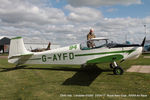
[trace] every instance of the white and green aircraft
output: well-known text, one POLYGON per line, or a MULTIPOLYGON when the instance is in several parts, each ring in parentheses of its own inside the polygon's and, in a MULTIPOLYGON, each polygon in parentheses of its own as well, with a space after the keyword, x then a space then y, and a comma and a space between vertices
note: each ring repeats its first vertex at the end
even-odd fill
POLYGON ((94 38, 90 40, 80 44, 76 44, 69 46, 51 50, 40 52, 28 52, 24 45, 23 38, 21 37, 15 37, 17 38, 12 38, 11 40, 9 53, 8 60, 9 63, 13 63, 17 65, 28 64, 50 64, 55 65, 53 64, 62 65, 80 65, 83 67, 90 64, 97 64, 101 63, 110 62, 110 67, 113 68, 113 73, 117 75, 119 75, 123 74, 123 69, 119 66, 117 65, 116 61, 123 61, 129 59, 135 59, 139 57, 142 52, 143 47, 145 42, 146 36, 144 39, 141 45, 135 44, 130 45, 124 44, 109 43, 107 39, 103 37, 99 38, 94 38), (89 48, 86 43, 90 41, 96 45, 93 48, 89 48))

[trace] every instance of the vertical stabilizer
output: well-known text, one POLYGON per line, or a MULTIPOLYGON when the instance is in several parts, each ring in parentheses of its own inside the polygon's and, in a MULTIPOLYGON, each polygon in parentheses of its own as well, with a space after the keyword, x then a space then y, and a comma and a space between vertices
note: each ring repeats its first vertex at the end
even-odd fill
POLYGON ((18 61, 20 57, 24 55, 33 54, 31 52, 27 51, 26 47, 25 49, 24 43, 22 37, 14 37, 16 38, 12 38, 10 44, 9 54, 8 59, 9 59, 8 62, 13 63, 17 63, 17 59, 18 61))

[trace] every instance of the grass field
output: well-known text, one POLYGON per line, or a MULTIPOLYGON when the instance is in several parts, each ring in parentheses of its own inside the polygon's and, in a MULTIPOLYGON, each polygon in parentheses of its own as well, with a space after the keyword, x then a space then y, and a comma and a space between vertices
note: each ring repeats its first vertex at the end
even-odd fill
MULTIPOLYGON (((26 65, 18 67, 16 67, 12 64, 8 64, 6 58, 0 58, 0 100, 65 100, 71 100, 69 99, 76 100, 89 100, 94 99, 101 100, 99 99, 108 100, 150 100, 150 74, 134 73, 125 72, 124 75, 113 75, 112 70, 108 67, 109 65, 108 63, 102 64, 97 65, 98 67, 83 69, 80 68, 80 66, 68 66, 62 65, 64 66, 37 65, 26 65)), ((144 59, 142 55, 140 58, 136 60, 132 60, 124 62, 120 65, 126 70, 132 65, 150 65, 150 59, 144 59)))

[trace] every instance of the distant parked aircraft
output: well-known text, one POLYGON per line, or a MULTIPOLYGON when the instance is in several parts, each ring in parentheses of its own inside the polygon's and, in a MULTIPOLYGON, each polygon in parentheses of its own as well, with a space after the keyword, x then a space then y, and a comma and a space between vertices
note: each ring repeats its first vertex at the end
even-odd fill
POLYGON ((31 52, 40 52, 48 50, 50 50, 51 43, 49 42, 48 46, 46 47, 48 48, 40 48, 42 49, 39 48, 31 50, 31 52))

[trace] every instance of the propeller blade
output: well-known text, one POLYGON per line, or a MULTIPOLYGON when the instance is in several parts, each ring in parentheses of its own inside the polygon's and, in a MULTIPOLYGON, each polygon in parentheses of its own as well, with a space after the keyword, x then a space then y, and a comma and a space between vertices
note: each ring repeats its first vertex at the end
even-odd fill
POLYGON ((146 40, 146 36, 145 36, 141 45, 143 48, 146 40))

